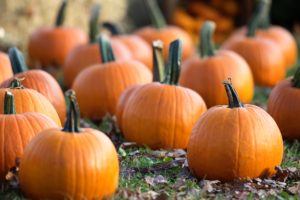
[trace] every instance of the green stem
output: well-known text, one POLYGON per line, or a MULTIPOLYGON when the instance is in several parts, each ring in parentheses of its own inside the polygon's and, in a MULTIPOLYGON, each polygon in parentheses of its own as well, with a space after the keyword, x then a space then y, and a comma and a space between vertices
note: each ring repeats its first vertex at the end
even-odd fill
POLYGON ((165 27, 167 23, 158 5, 157 4, 156 0, 145 0, 148 13, 150 18, 151 18, 151 22, 154 27, 158 29, 161 29, 165 27))
POLYGON ((171 85, 177 85, 178 83, 180 73, 180 69, 182 60, 182 43, 180 39, 178 39, 172 42, 171 42, 169 50, 169 55, 165 79, 164 79, 163 83, 171 85))
POLYGON ((24 87, 21 83, 21 81, 25 78, 14 78, 10 85, 10 88, 13 89, 24 89, 24 87))
POLYGON ((292 80, 292 86, 296 88, 300 88, 300 67, 298 67, 296 71, 292 80))
POLYGON ((5 91, 4 104, 4 114, 16 114, 15 104, 14 101, 14 97, 12 93, 8 91, 5 91))
POLYGON ((159 82, 163 81, 164 77, 164 73, 165 67, 163 53, 163 42, 159 40, 152 42, 153 58, 153 79, 154 83, 155 81, 159 82))
POLYGON ((104 22, 102 25, 102 27, 106 29, 113 35, 121 35, 121 31, 119 29, 116 24, 109 22, 104 22))
POLYGON ((75 93, 73 90, 68 90, 66 93, 66 95, 69 100, 69 107, 67 115, 67 119, 63 129, 61 130, 65 132, 76 133, 80 133, 80 112, 76 98, 75 93))
POLYGON ((9 53, 9 57, 12 67, 14 75, 28 70, 23 54, 15 47, 11 47, 8 52, 9 53))
POLYGON ((233 86, 231 82, 231 80, 229 77, 228 81, 224 81, 223 84, 224 84, 228 99, 229 104, 228 107, 231 108, 237 108, 244 107, 241 101, 240 100, 238 95, 233 86))
POLYGON ((206 57, 210 57, 215 55, 215 48, 213 38, 213 34, 215 30, 216 24, 212 21, 205 21, 205 22, 200 32, 200 41, 201 39, 200 48, 201 56, 202 58, 206 57))
POLYGON ((260 0, 262 5, 262 7, 260 15, 260 20, 258 24, 258 28, 263 29, 268 29, 271 25, 270 21, 270 17, 271 3, 272 3, 271 0, 260 0))
POLYGON ((261 19, 261 16, 263 12, 264 6, 264 1, 259 1, 259 2, 255 9, 252 17, 247 27, 247 37, 255 37, 256 33, 256 29, 258 28, 258 25, 261 19))
POLYGON ((102 63, 105 63, 115 61, 115 57, 113 51, 110 41, 105 36, 101 35, 99 38, 99 45, 102 61, 102 63))
POLYGON ((100 4, 96 4, 92 7, 91 12, 91 13, 89 21, 89 37, 90 43, 96 43, 97 41, 97 36, 99 32, 99 26, 98 21, 99 23, 100 4))
POLYGON ((56 27, 62 26, 64 22, 66 10, 67 5, 68 1, 66 0, 62 0, 62 2, 58 11, 55 24, 56 27))

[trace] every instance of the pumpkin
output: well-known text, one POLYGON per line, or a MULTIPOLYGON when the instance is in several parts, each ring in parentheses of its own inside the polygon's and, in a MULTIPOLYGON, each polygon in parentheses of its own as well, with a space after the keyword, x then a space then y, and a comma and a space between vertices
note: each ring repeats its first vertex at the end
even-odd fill
POLYGON ((146 5, 150 18, 151 16, 152 26, 147 26, 139 29, 134 33, 141 37, 145 40, 151 45, 153 41, 157 40, 161 40, 167 48, 164 48, 164 57, 166 62, 168 59, 168 51, 170 43, 174 40, 179 39, 182 41, 183 46, 182 59, 185 60, 190 57, 194 54, 194 45, 190 36, 182 29, 176 26, 171 25, 167 25, 163 16, 158 6, 155 1, 151 0, 146 0, 146 5))
POLYGON ((115 114, 118 99, 122 93, 126 88, 136 84, 141 84, 151 82, 152 78, 151 72, 147 68, 145 65, 137 61, 116 61, 109 40, 104 37, 106 36, 100 36, 99 43, 101 50, 101 55, 103 64, 97 64, 89 67, 81 72, 76 78, 72 87, 77 93, 78 102, 81 108, 81 113, 83 117, 95 118, 101 118, 108 113, 115 114))
MULTIPOLYGON (((11 83, 10 88, 4 88, 0 89, 0 105, 2 105, 3 105, 4 97, 6 91, 8 91, 12 93, 15 97, 15 103, 16 111, 17 113, 32 112, 38 112, 44 114, 52 119, 58 126, 62 126, 61 125, 60 119, 55 109, 52 104, 48 101, 48 99, 41 94, 35 90, 26 88, 22 85, 19 79, 14 79, 11 83)), ((0 106, 0 113, 4 113, 4 109, 0 106)))
POLYGON ((45 115, 35 112, 29 112, 17 114, 16 113, 13 94, 11 92, 5 91, 2 97, 2 102, 1 106, 4 111, 3 114, 0 114, 0 123, 1 127, 0 136, 0 146, 1 156, 0 163, 1 161, 0 170, 0 180, 4 181, 5 176, 11 167, 15 166, 15 160, 22 155, 24 150, 26 146, 33 137, 43 130, 50 128, 58 127, 55 122, 45 115))
POLYGON ((267 107, 267 111, 274 119, 278 125, 281 131, 284 138, 291 139, 300 139, 300 125, 297 120, 300 113, 300 108, 297 106, 300 99, 300 69, 299 66, 293 78, 290 77, 277 83, 277 84, 273 89, 269 97, 267 107))
MULTIPOLYGON (((228 43, 222 48, 227 49, 234 51, 240 55, 246 60, 250 67, 252 71, 255 83, 260 86, 272 87, 280 80, 284 79, 285 75, 285 63, 283 55, 278 45, 269 39, 264 38, 260 37, 256 37, 256 30, 259 20, 260 20, 259 15, 255 14, 252 18, 248 26, 247 33, 246 35, 240 36, 228 43)), ((260 12, 258 8, 256 12, 260 12)))
POLYGON ((226 50, 215 51, 213 40, 213 34, 215 27, 215 23, 211 21, 206 21, 203 26, 200 34, 201 44, 200 42, 201 55, 190 58, 183 63, 183 68, 180 77, 179 84, 185 87, 192 89, 201 95, 208 107, 227 103, 227 98, 226 93, 220 83, 227 77, 231 77, 234 81, 237 90, 240 94, 241 100, 244 102, 251 102, 254 92, 254 83, 251 71, 248 65, 244 59, 234 52, 226 50))
POLYGON ((0 83, 1 83, 7 79, 13 76, 13 73, 9 59, 9 57, 4 53, 0 52, 0 83))
POLYGON ((62 66, 64 62, 66 57, 70 51, 70 50, 79 45, 87 42, 87 37, 84 32, 77 28, 65 27, 63 25, 66 8, 67 4, 67 0, 63 0, 57 16, 55 26, 47 26, 41 27, 36 30, 30 35, 28 43, 28 50, 29 60, 30 66, 34 67, 38 67, 40 66, 44 67, 53 66, 62 66))
POLYGON ((0 85, 0 88, 8 88, 13 80, 15 78, 24 79, 22 82, 22 85, 27 88, 33 89, 37 91, 46 97, 52 104, 56 110, 59 116, 62 123, 65 121, 66 105, 63 92, 56 80, 52 76, 46 72, 42 70, 36 69, 32 70, 28 70, 23 56, 21 52, 16 48, 9 49, 9 54, 11 61, 14 74, 14 77, 7 80, 0 85))
POLYGON ((176 40, 171 43, 169 56, 170 54, 167 71, 164 81, 145 84, 136 88, 127 101, 124 108, 121 121, 121 127, 126 140, 135 142, 140 145, 146 145, 153 149, 158 149, 162 148, 166 149, 181 148, 186 148, 192 127, 200 115, 206 111, 206 106, 202 98, 195 92, 189 89, 177 85, 181 62, 181 40, 176 40))
MULTIPOLYGON (((98 64, 103 62, 101 57, 99 45, 97 43, 97 35, 99 31, 98 21, 99 13, 99 5, 95 5, 92 10, 90 20, 90 31, 89 35, 90 42, 87 44, 83 44, 71 50, 66 59, 63 67, 64 83, 67 88, 71 87, 76 77, 81 71, 90 66, 94 64, 98 64)), ((131 59, 131 54, 127 47, 119 40, 112 40, 111 43, 117 60, 126 60, 131 59)))
POLYGON ((119 176, 119 164, 116 149, 108 137, 103 133, 97 130, 90 128, 79 128, 79 110, 73 93, 69 94, 70 103, 67 120, 63 129, 57 128, 49 129, 42 132, 32 140, 26 148, 21 161, 19 172, 20 186, 22 191, 25 196, 31 199, 102 199, 113 194, 117 187, 119 176))
POLYGON ((276 123, 270 115, 261 108, 250 104, 242 104, 231 82, 224 82, 228 98, 229 105, 220 105, 211 108, 200 117, 193 129, 187 148, 187 157, 189 168, 196 177, 213 180, 230 181, 239 178, 245 178, 268 177, 275 173, 275 167, 281 164, 283 156, 283 140, 279 129, 276 123))

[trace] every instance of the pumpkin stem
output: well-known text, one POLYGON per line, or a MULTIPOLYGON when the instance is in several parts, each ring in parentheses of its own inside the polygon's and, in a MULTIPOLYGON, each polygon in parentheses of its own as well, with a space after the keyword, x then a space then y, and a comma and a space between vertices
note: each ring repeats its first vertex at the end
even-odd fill
POLYGON ((156 0, 145 0, 146 4, 146 7, 148 11, 149 16, 151 19, 151 23, 155 28, 160 29, 164 28, 166 25, 167 24, 165 19, 158 5, 157 4, 156 0))
POLYGON ((212 21, 205 21, 205 22, 200 32, 200 39, 201 41, 200 46, 200 50, 201 56, 202 58, 206 57, 210 57, 215 55, 215 50, 213 38, 213 34, 215 30, 216 24, 212 21))
POLYGON ((14 101, 14 97, 12 93, 8 91, 5 91, 4 104, 4 114, 16 114, 15 104, 14 101))
POLYGON ((265 29, 267 29, 271 26, 270 17, 271 2, 272 4, 271 0, 261 0, 262 7, 260 16, 260 20, 258 24, 258 28, 265 29))
POLYGON ((292 86, 296 88, 300 88, 300 67, 298 67, 296 71, 292 80, 292 86))
POLYGON ((105 22, 102 24, 102 28, 103 27, 109 31, 112 35, 121 35, 121 31, 119 29, 117 25, 111 22, 105 22))
POLYGON ((247 27, 248 31, 247 29, 247 37, 255 37, 256 33, 256 29, 258 28, 258 25, 261 19, 261 16, 263 12, 265 5, 263 4, 265 4, 263 0, 261 0, 256 7, 252 17, 251 18, 251 19, 247 27))
POLYGON ((113 51, 110 41, 105 36, 101 35, 99 38, 99 45, 102 61, 102 63, 105 63, 115 61, 115 57, 113 51))
POLYGON ((163 81, 164 77, 164 71, 165 67, 163 53, 163 42, 159 40, 157 40, 152 42, 153 58, 153 81, 159 82, 163 81))
POLYGON ((97 41, 97 36, 99 32, 99 25, 98 25, 100 9, 100 4, 96 4, 92 7, 89 22, 89 37, 90 43, 96 43, 97 41))
POLYGON ((66 11, 66 9, 68 1, 66 0, 62 0, 62 2, 58 11, 56 19, 55 26, 58 27, 63 25, 66 11))
POLYGON ((24 87, 21 83, 21 81, 22 81, 26 78, 22 77, 24 78, 17 78, 15 77, 11 83, 10 85, 10 89, 24 89, 24 87))
POLYGON ((67 115, 67 119, 63 128, 62 131, 67 132, 73 133, 77 133, 81 132, 80 129, 80 112, 76 98, 75 91, 73 90, 68 90, 66 93, 66 95, 69 100, 69 107, 67 115))
POLYGON ((233 86, 230 78, 228 78, 228 81, 224 81, 223 84, 224 84, 228 99, 229 104, 228 107, 231 108, 235 108, 244 107, 241 101, 240 100, 238 95, 236 91, 233 86))
POLYGON ((163 83, 173 85, 177 85, 178 83, 179 78, 180 70, 182 59, 182 43, 180 39, 174 40, 176 41, 171 42, 169 50, 169 56, 168 60, 167 69, 166 75, 164 80, 163 83))
POLYGON ((23 54, 17 49, 19 48, 13 47, 11 49, 10 47, 8 54, 9 52, 9 57, 12 67, 14 75, 28 70, 23 54))

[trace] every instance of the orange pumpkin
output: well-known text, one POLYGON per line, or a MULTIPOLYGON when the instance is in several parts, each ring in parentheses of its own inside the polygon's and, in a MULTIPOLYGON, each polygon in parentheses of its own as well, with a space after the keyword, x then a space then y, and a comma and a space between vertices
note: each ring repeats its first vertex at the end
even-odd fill
POLYGON ((106 113, 115 114, 118 99, 122 93, 126 88, 136 84, 141 84, 151 82, 152 78, 151 72, 147 68, 145 65, 137 61, 115 61, 114 55, 109 41, 102 36, 101 35, 100 40, 101 55, 103 64, 97 64, 89 67, 81 72, 76 78, 73 84, 72 88, 76 91, 81 111, 82 116, 92 118, 102 118, 106 113))
POLYGON ((0 124, 1 128, 0 133, 0 147, 1 155, 0 176, 0 180, 3 181, 5 176, 11 167, 15 166, 15 160, 22 155, 25 148, 31 139, 40 132, 45 129, 57 127, 57 125, 48 117, 40 113, 34 112, 29 112, 18 114, 16 113, 13 94, 5 90, 5 94, 2 97, 2 102, 1 106, 4 111, 3 114, 0 114, 0 124))
POLYGON ((147 4, 148 12, 151 18, 153 26, 149 26, 138 29, 135 33, 136 34, 141 37, 145 40, 151 45, 153 41, 158 40, 160 40, 165 44, 166 48, 164 48, 164 57, 166 62, 168 59, 168 51, 170 43, 174 40, 179 39, 182 41, 183 47, 182 59, 185 60, 190 57, 194 54, 194 45, 191 38, 190 37, 187 32, 186 32, 182 29, 176 26, 172 26, 172 25, 167 26, 162 14, 160 10, 159 9, 158 5, 156 5, 156 1, 151 0, 147 0, 145 1, 147 4))
POLYGON ((200 47, 201 51, 201 55, 189 59, 183 63, 183 68, 180 77, 179 83, 183 86, 192 89, 202 96, 207 106, 210 107, 217 105, 224 104, 227 102, 227 98, 226 93, 220 83, 227 77, 231 77, 234 81, 237 91, 241 94, 240 96, 242 101, 247 103, 251 101, 254 93, 254 83, 251 71, 248 65, 244 59, 234 52, 227 50, 221 50, 216 52, 213 43, 213 34, 215 27, 215 23, 211 21, 206 21, 203 26, 201 32, 201 42, 200 47))
POLYGON ((300 68, 298 68, 293 78, 288 78, 277 83, 277 84, 273 89, 269 97, 267 108, 268 113, 272 116, 278 125, 281 131, 284 138, 291 139, 300 139, 300 125, 297 120, 300 113, 300 107, 298 106, 300 98, 300 68))
POLYGON ((40 27, 30 35, 28 45, 28 51, 30 66, 37 67, 59 66, 62 66, 64 62, 66 57, 70 51, 70 50, 79 45, 87 42, 87 37, 84 32, 77 28, 63 27, 63 23, 65 14, 65 10, 67 5, 67 0, 63 0, 57 16, 56 22, 54 27, 40 27))
POLYGON ((0 52, 0 83, 1 83, 7 79, 12 77, 13 75, 13 73, 12 68, 10 63, 9 58, 5 53, 0 52))
MULTIPOLYGON (((27 88, 33 89, 37 91, 46 97, 52 104, 56 110, 59 116, 62 123, 65 121, 66 105, 63 92, 56 80, 52 76, 46 72, 42 70, 28 70, 22 54, 17 48, 10 48, 9 53, 13 70, 16 78, 22 79, 23 77, 22 85, 27 88)), ((1 84, 0 88, 8 88, 10 85, 14 78, 10 78, 1 84)))
POLYGON ((70 102, 70 106, 67 119, 63 129, 57 128, 49 129, 42 132, 32 140, 25 150, 20 166, 19 174, 21 190, 25 196, 31 199, 102 199, 113 194, 117 188, 119 176, 119 164, 116 149, 108 137, 103 133, 97 130, 89 128, 79 128, 79 111, 74 94, 69 94, 70 102))
POLYGON ((229 105, 216 106, 211 108, 200 117, 193 129, 187 149, 187 158, 190 170, 196 177, 214 180, 229 181, 239 178, 252 178, 270 176, 275 173, 275 167, 281 164, 283 156, 283 140, 279 129, 276 123, 270 115, 261 108, 254 105, 248 104, 242 105, 236 92, 230 82, 224 83, 228 97, 229 105))
POLYGON ((195 92, 189 89, 177 85, 181 62, 181 41, 177 40, 172 42, 170 48, 170 56, 165 80, 161 83, 157 82, 145 84, 136 88, 130 96, 125 105, 121 119, 121 126, 126 140, 135 142, 140 145, 146 145, 154 149, 165 148, 163 149, 186 148, 192 127, 200 115, 206 111, 206 105, 200 96, 195 92))
MULTIPOLYGON (((65 61, 63 69, 64 79, 64 83, 67 88, 71 87, 75 79, 80 72, 86 68, 94 64, 98 64, 103 62, 101 57, 99 45, 97 43, 97 35, 99 31, 98 19, 99 15, 99 6, 96 5, 92 10, 90 20, 90 43, 81 45, 71 50, 65 61)), ((112 47, 114 51, 117 60, 127 60, 131 58, 131 53, 125 45, 121 41, 113 39, 112 41, 112 47)))
MULTIPOLYGON (((16 100, 15 99, 16 113, 33 112, 38 112, 44 114, 52 119, 58 126, 62 126, 61 125, 60 119, 55 109, 51 103, 47 100, 48 99, 35 90, 31 89, 24 88, 19 79, 14 79, 11 83, 11 84, 10 88, 4 88, 0 89, 0 105, 3 105, 4 96, 6 91, 10 92, 14 95, 16 100)), ((4 113, 3 107, 0 106, 0 113, 4 113)))

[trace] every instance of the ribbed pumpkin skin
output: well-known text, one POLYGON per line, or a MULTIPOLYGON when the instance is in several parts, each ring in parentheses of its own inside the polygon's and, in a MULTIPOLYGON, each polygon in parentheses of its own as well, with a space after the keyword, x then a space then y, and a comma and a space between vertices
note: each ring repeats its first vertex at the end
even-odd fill
POLYGON ((42 199, 72 199, 76 200, 89 199, 101 199, 105 196, 110 195, 116 190, 118 184, 119 174, 119 166, 117 154, 114 146, 107 136, 101 132, 91 129, 82 129, 82 133, 71 133, 63 132, 59 129, 51 129, 43 132, 33 139, 26 149, 21 162, 19 175, 20 179, 20 185, 24 194, 31 199, 35 200, 42 199))
POLYGON ((134 92, 126 104, 122 118, 122 127, 125 138, 129 141, 133 141, 140 145, 146 144, 153 149, 157 149, 162 148, 166 149, 181 148, 186 148, 192 128, 201 114, 206 111, 206 105, 200 96, 195 92, 187 88, 171 85, 167 85, 159 83, 150 83, 139 87, 134 92))
MULTIPOLYGON (((66 116, 66 105, 63 92, 56 80, 49 74, 44 71, 40 70, 28 70, 30 71, 23 72, 15 75, 14 77, 21 78, 26 78, 22 81, 22 85, 27 88, 33 89, 37 91, 46 97, 52 104, 56 110, 62 123, 64 123, 66 116)), ((13 79, 14 78, 11 78, 1 84, 0 88, 6 88, 10 87, 10 84, 13 79)))
POLYGON ((300 113, 300 107, 298 106, 300 101, 300 92, 299 88, 292 87, 291 78, 281 81, 274 87, 269 97, 267 107, 267 111, 274 119, 278 125, 281 131, 284 138, 291 139, 300 139, 300 125, 298 120, 300 113))
POLYGON ((81 109, 81 113, 83 117, 97 118, 101 118, 107 113, 115 114, 116 112, 117 101, 124 90, 132 85, 148 83, 152 81, 152 75, 145 65, 137 61, 119 61, 115 62, 111 62, 103 64, 91 66, 80 73, 75 80, 72 87, 75 91, 77 95, 78 102, 81 109))
MULTIPOLYGON (((11 167, 15 166, 15 162, 16 158, 20 158, 22 155, 26 146, 33 137, 42 131, 46 129, 57 127, 56 123, 48 117, 40 113, 28 112, 29 113, 16 114, 12 114, 8 115, 0 114, 0 157, 1 161, 0 168, 0 179, 3 180, 5 176, 11 167)), ((3 108, 3 101, 1 104, 3 108)))
POLYGON ((28 51, 30 66, 36 66, 36 64, 40 64, 42 67, 46 67, 50 65, 57 65, 62 66, 64 63, 66 57, 70 51, 72 49, 77 46, 81 44, 87 43, 87 38, 86 34, 79 29, 75 28, 59 27, 41 27, 32 33, 29 38, 28 47, 28 51))
POLYGON ((231 43, 226 45, 226 49, 234 51, 244 58, 250 67, 256 84, 262 86, 271 87, 275 85, 280 80, 284 79, 285 75, 285 62, 281 51, 275 43, 270 40, 256 37, 258 38, 241 38, 231 43))
MULTIPOLYGON (((101 54, 100 55, 99 45, 97 44, 89 44, 87 45, 82 45, 78 47, 73 49, 67 57, 64 66, 63 71, 64 69, 64 81, 65 85, 69 88, 71 87, 75 79, 80 72, 86 68, 92 66, 90 65, 98 64, 102 63, 101 54)), ((126 46, 120 42, 115 40, 111 40, 113 50, 117 60, 128 60, 131 58, 131 54, 126 46)))
MULTIPOLYGON (((62 126, 58 115, 55 109, 51 103, 47 100, 48 99, 38 92, 32 89, 12 89, 6 88, 4 89, 0 89, 0 105, 4 105, 4 101, 5 91, 8 91, 12 93, 15 97, 15 101, 16 111, 17 113, 32 112, 38 112, 44 114, 52 119, 58 126, 62 126)), ((0 113, 4 113, 4 108, 0 106, 0 113)))
POLYGON ((198 57, 194 57, 184 62, 180 76, 179 84, 185 87, 187 87, 197 92, 204 100, 208 108, 217 105, 222 105, 227 104, 228 100, 224 87, 221 83, 229 77, 231 78, 236 90, 239 94, 240 98, 242 102, 249 103, 252 99, 254 92, 254 82, 251 71, 248 65, 242 57, 231 51, 225 50, 219 50, 215 56, 209 57, 203 59, 198 57))
POLYGON ((194 175, 200 178, 204 178, 212 180, 231 181, 238 177, 243 178, 247 177, 252 178, 258 177, 267 174, 271 175, 275 173, 275 166, 280 165, 283 157, 283 143, 280 131, 274 120, 262 109, 256 106, 246 104, 244 108, 235 108, 231 109, 226 106, 216 106, 210 109, 203 115, 200 118, 193 129, 192 134, 187 149, 187 156, 189 167, 194 175))
POLYGON ((138 30, 134 33, 141 37, 149 43, 149 45, 152 45, 152 42, 156 40, 160 40, 163 42, 164 46, 163 52, 165 60, 166 61, 167 61, 169 54, 168 50, 171 42, 179 38, 182 42, 182 59, 185 60, 190 57, 194 54, 194 45, 191 38, 190 37, 186 32, 179 28, 175 26, 168 26, 164 28, 160 30, 159 30, 153 27, 145 27, 138 30))
POLYGON ((8 56, 4 53, 0 52, 0 83, 1 83, 7 79, 12 77, 13 75, 13 73, 10 61, 8 56))

